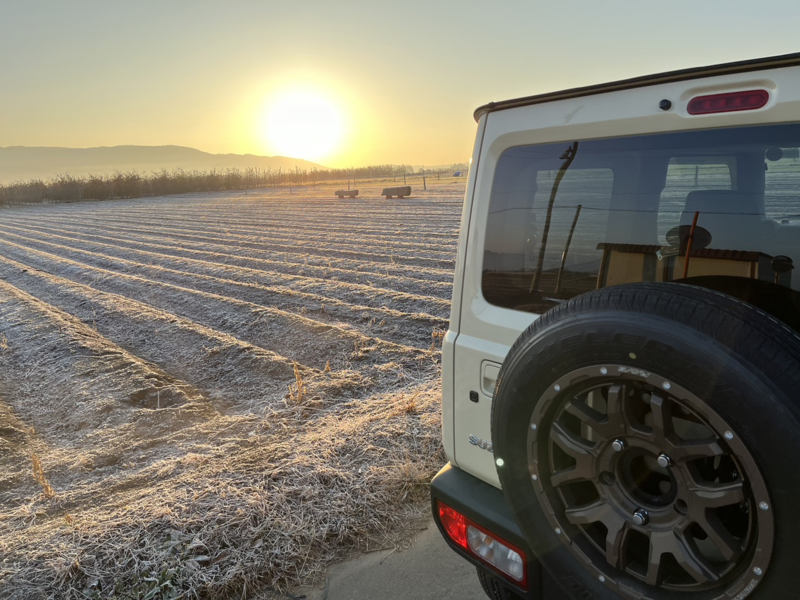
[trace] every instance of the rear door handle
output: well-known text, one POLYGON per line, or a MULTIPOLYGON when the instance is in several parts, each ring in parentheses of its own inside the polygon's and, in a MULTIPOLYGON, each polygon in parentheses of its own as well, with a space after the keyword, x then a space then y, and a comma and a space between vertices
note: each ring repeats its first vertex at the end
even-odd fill
POLYGON ((500 369, 501 364, 486 360, 482 362, 481 369, 481 389, 484 394, 489 397, 493 397, 495 386, 500 369))

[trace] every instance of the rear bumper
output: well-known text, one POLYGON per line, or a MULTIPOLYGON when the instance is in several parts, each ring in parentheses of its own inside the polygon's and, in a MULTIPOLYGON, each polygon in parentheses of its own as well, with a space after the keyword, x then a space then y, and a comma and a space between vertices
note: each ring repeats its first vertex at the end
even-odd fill
POLYGON ((450 547, 461 556, 478 567, 491 571, 489 567, 461 548, 453 543, 445 533, 438 517, 437 500, 442 502, 524 551, 527 561, 528 589, 524 590, 508 580, 498 576, 512 592, 529 600, 566 600, 566 596, 543 570, 517 525, 501 491, 448 463, 431 481, 431 496, 433 516, 440 531, 450 547))

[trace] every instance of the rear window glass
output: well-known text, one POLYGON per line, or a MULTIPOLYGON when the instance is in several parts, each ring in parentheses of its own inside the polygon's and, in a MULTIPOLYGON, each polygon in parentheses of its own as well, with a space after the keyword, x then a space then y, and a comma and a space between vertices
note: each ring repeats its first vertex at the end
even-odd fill
POLYGON ((506 150, 499 159, 494 176, 485 239, 482 286, 484 297, 495 305, 537 313, 592 289, 630 282, 685 280, 703 285, 724 278, 724 284, 779 287, 796 292, 800 287, 800 274, 794 273, 800 254, 800 124, 675 133, 517 147, 506 150))

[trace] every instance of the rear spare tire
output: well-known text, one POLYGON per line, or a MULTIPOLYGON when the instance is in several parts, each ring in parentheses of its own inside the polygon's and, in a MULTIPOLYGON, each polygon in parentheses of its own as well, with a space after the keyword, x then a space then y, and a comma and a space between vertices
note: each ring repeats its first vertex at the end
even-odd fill
POLYGON ((717 600, 795 597, 800 550, 800 521, 794 513, 800 481, 797 438, 800 434, 800 410, 795 399, 800 383, 800 336, 766 313, 726 295, 685 285, 644 283, 612 287, 580 296, 547 312, 522 334, 509 352, 499 375, 492 408, 492 436, 498 474, 506 497, 521 528, 540 561, 573 598, 621 598, 717 600))

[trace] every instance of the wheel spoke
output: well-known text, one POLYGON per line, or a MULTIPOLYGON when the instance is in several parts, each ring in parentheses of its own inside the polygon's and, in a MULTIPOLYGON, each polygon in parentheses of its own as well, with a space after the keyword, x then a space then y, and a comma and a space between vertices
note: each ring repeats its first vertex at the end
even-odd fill
POLYGON ((697 459, 714 457, 723 455, 724 451, 719 444, 717 437, 700 440, 684 440, 674 443, 673 440, 666 440, 673 448, 668 452, 674 461, 688 461, 697 459))
POLYGON ((728 530, 722 522, 715 514, 712 513, 707 515, 703 515, 702 519, 697 521, 698 524, 715 544, 725 560, 730 561, 741 555, 743 551, 742 542, 733 536, 728 530))
POLYGON ((586 440, 564 428, 560 423, 556 422, 551 426, 551 436, 554 442, 556 442, 562 450, 573 458, 577 458, 587 456, 594 456, 595 448, 594 444, 586 440))
POLYGON ((719 577, 714 571, 711 565, 698 549, 693 539, 678 531, 650 532, 651 547, 650 552, 650 559, 646 579, 647 583, 651 585, 660 585, 664 575, 661 568, 663 554, 671 554, 681 567, 698 583, 703 584, 717 581, 719 577))
POLYGON ((664 441, 669 441, 675 439, 674 425, 672 413, 672 403, 664 398, 654 394, 652 395, 650 404, 652 412, 653 422, 653 436, 657 444, 661 446, 664 441))
POLYGON ((593 466, 590 468, 582 468, 579 462, 578 466, 560 470, 556 472, 551 476, 550 481, 551 486, 557 487, 574 483, 581 481, 590 481, 595 479, 596 475, 596 471, 593 466))
POLYGON ((616 512, 607 501, 600 499, 593 503, 565 510, 566 518, 575 525, 587 525, 598 522, 603 524, 607 528, 606 547, 607 562, 615 568, 624 568, 624 547, 629 529, 629 523, 616 512))
POLYGON ((581 480, 592 480, 596 478, 595 455, 593 445, 567 430, 560 424, 556 422, 551 426, 551 438, 562 450, 576 461, 575 466, 557 471, 551 476, 550 483, 555 487, 581 480))
POLYGON ((661 565, 661 560, 662 552, 653 545, 653 536, 651 536, 651 542, 649 552, 647 570, 645 580, 648 585, 655 586, 659 586, 663 580, 661 565))
POLYGON ((610 505, 604 499, 600 499, 592 503, 565 510, 565 515, 570 522, 577 525, 584 525, 599 522, 605 522, 609 514, 614 512, 610 505))
POLYGON ((628 390, 627 386, 623 385, 614 385, 608 388, 607 401, 607 416, 609 424, 615 432, 613 435, 626 431, 626 421, 625 417, 626 411, 626 401, 628 390))
POLYGON ((680 565, 700 584, 717 581, 719 577, 714 571, 711 565, 698 549, 693 539, 685 535, 677 535, 674 537, 676 550, 673 555, 680 565))
POLYGON ((603 437, 606 438, 612 438, 625 433, 625 427, 621 419, 613 419, 608 416, 603 414, 589 406, 585 401, 575 398, 565 407, 566 412, 576 417, 603 437))
POLYGON ((630 528, 630 523, 615 513, 613 513, 613 517, 608 518, 604 523, 608 529, 606 540, 606 554, 608 564, 616 568, 621 569, 625 569, 625 555, 624 550, 630 528))
POLYGON ((693 496, 691 500, 691 504, 697 504, 701 509, 722 507, 740 503, 745 500, 744 487, 741 481, 719 484, 711 483, 699 483, 695 482, 689 485, 689 489, 693 496))

